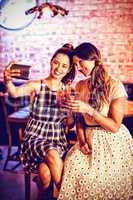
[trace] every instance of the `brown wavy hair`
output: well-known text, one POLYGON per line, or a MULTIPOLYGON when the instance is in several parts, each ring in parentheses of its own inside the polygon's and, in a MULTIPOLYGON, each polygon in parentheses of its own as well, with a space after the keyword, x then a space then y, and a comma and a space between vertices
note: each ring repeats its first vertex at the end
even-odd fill
POLYGON ((94 60, 95 62, 95 66, 91 72, 91 76, 88 80, 88 86, 90 93, 88 101, 89 104, 98 111, 102 109, 104 102, 108 102, 109 100, 110 83, 111 81, 110 77, 107 72, 103 66, 101 59, 101 55, 100 52, 93 44, 89 43, 82 43, 74 49, 74 55, 78 56, 80 59, 87 60, 94 60))

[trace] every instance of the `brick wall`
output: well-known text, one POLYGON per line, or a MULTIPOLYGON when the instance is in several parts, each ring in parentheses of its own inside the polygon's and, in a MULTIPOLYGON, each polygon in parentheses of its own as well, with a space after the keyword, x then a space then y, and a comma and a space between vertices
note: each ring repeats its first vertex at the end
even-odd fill
POLYGON ((7 62, 14 59, 21 63, 33 65, 31 74, 31 78, 38 78, 43 76, 47 74, 49 70, 49 62, 52 55, 56 49, 60 47, 63 43, 70 42, 75 46, 81 42, 88 41, 94 43, 101 51, 104 63, 107 67, 111 73, 118 77, 125 82, 133 82, 133 0, 64 0, 60 1, 53 1, 64 7, 69 10, 69 15, 64 17, 60 16, 52 17, 45 12, 42 19, 35 19, 30 26, 22 30, 16 31, 11 31, 5 30, 1 28, 1 42, 0 47, 1 51, 0 58, 0 79, 2 79, 3 68, 7 62))

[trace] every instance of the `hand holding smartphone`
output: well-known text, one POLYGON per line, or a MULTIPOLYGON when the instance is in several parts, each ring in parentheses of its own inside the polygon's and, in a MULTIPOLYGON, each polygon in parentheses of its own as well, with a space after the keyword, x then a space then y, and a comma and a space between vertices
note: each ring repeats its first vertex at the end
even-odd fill
POLYGON ((29 74, 31 66, 29 65, 17 64, 13 64, 10 68, 11 71, 15 71, 14 72, 12 76, 14 78, 28 80, 29 78, 29 74))

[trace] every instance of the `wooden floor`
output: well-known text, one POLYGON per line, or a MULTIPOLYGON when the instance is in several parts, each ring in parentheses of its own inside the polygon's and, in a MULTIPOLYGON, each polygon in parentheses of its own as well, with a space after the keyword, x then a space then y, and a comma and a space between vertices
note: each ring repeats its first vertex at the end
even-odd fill
MULTIPOLYGON (((0 146, 0 148, 2 151, 2 159, 0 159, 0 200, 24 200, 24 177, 22 167, 21 165, 14 170, 9 170, 16 164, 18 163, 10 161, 8 163, 8 171, 3 171, 3 168, 5 160, 7 153, 7 146, 0 146)), ((37 198, 38 191, 37 190, 36 185, 31 179, 31 200, 36 200, 37 198)), ((15 152, 17 147, 13 147, 13 152, 15 152)))

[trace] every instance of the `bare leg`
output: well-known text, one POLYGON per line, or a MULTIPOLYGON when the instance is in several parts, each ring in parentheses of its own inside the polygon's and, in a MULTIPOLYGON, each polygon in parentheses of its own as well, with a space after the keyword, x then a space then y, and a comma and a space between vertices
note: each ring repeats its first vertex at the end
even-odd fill
POLYGON ((43 185, 44 190, 46 187, 47 189, 50 184, 51 178, 51 174, 48 166, 46 165, 48 164, 42 163, 39 165, 39 176, 43 185))
POLYGON ((52 149, 48 151, 46 156, 46 160, 52 176, 55 184, 57 187, 58 189, 60 186, 61 178, 63 166, 63 162, 60 157, 58 152, 56 150, 52 149))
POLYGON ((51 174, 49 168, 45 162, 43 164, 42 162, 39 166, 38 170, 39 170, 38 182, 37 186, 38 185, 39 192, 38 195, 38 200, 51 200, 53 197, 53 182, 51 178, 51 174))

